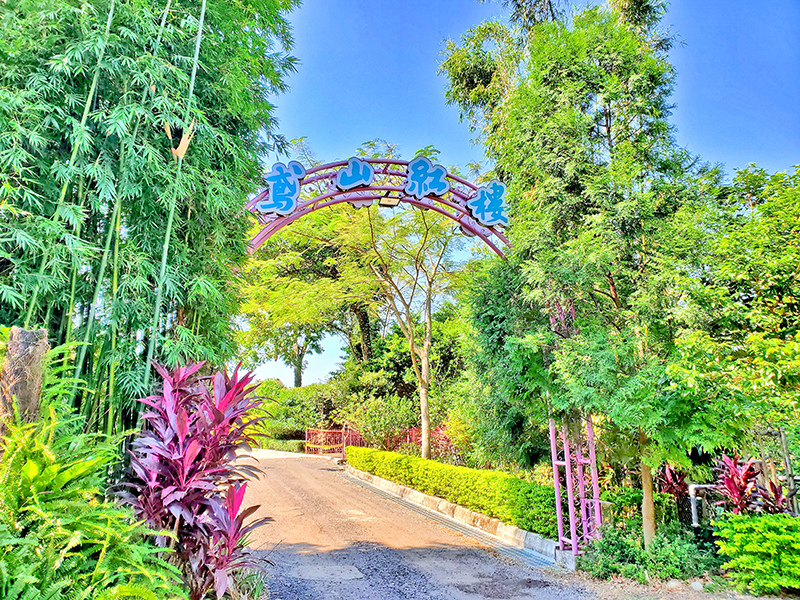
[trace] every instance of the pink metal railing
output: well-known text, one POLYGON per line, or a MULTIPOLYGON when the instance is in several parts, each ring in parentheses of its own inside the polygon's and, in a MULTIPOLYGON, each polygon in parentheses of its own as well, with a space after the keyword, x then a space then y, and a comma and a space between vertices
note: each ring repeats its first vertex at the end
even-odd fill
POLYGON ((556 510, 559 544, 561 550, 569 550, 575 555, 580 554, 584 546, 592 539, 599 537, 602 514, 599 495, 599 482, 595 451, 595 442, 593 425, 590 416, 582 419, 581 427, 570 429, 568 421, 564 418, 560 431, 557 430, 555 421, 552 417, 549 422, 551 449, 555 491, 556 510), (566 486, 569 535, 566 534, 564 521, 562 488, 566 486), (564 483, 562 487, 561 469, 564 469, 564 483), (589 456, 584 456, 584 441, 589 456), (589 466, 589 482, 585 469, 589 466))
MULTIPOLYGON (((351 429, 307 429, 305 436, 305 446, 307 454, 341 454, 345 459, 345 447, 350 446, 368 446, 359 432, 351 429)), ((431 431, 431 446, 435 455, 442 456, 457 457, 459 453, 447 435, 444 427, 440 426, 431 431)), ((409 428, 387 438, 383 446, 389 450, 395 451, 405 444, 410 445, 421 446, 421 428, 409 428)))

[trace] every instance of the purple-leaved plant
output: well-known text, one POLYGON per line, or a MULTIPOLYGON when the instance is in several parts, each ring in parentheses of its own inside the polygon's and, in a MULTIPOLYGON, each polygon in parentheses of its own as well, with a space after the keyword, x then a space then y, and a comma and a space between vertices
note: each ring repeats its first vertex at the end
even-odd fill
POLYGON ((240 513, 246 487, 245 479, 257 473, 253 467, 234 464, 236 449, 248 449, 253 441, 249 428, 264 417, 248 418, 248 414, 262 403, 253 397, 253 373, 240 375, 238 366, 230 376, 225 372, 218 372, 208 379, 196 376, 203 363, 176 368, 172 373, 153 363, 163 380, 162 393, 139 400, 148 407, 142 418, 146 425, 132 443, 132 468, 134 475, 121 498, 133 506, 136 515, 155 529, 174 532, 172 537, 162 536, 156 541, 163 546, 170 545, 174 550, 173 558, 183 572, 191 600, 202 600, 214 589, 219 600, 233 583, 232 575, 238 568, 259 566, 245 550, 247 534, 267 520, 260 519, 245 526, 243 521, 259 507, 249 507, 240 513), (204 379, 213 382, 210 390, 204 379))
POLYGON ((715 467, 717 478, 715 489, 724 499, 717 502, 718 505, 723 505, 730 508, 733 514, 746 514, 756 510, 758 497, 757 480, 760 470, 752 458, 740 465, 738 456, 730 457, 723 454, 715 467))

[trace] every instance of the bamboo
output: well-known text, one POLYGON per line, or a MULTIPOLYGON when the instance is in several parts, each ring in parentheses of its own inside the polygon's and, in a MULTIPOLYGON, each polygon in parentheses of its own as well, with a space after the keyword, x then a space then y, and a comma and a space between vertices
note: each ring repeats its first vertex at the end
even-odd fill
MULTIPOLYGON (((65 343, 69 343, 71 341, 73 326, 72 317, 75 307, 75 295, 78 267, 73 263, 71 276, 70 295, 67 324, 66 328, 65 343)), ((78 192, 79 206, 83 208, 85 178, 81 177, 79 184, 78 192)), ((80 238, 81 232, 82 220, 79 220, 75 230, 76 237, 80 238)), ((64 361, 65 365, 69 357, 65 352, 64 361)))
MULTIPOLYGON (((121 196, 118 195, 113 209, 97 279, 95 289, 84 336, 84 343, 81 347, 76 365, 74 378, 79 378, 85 357, 87 344, 94 324, 94 319, 96 312, 96 307, 105 274, 105 270, 108 260, 111 236, 118 230, 121 216, 121 196)), ((124 141, 119 165, 120 177, 124 174, 123 164, 133 150, 142 120, 140 117, 136 122, 133 133, 127 141, 127 153, 124 141)), ((160 49, 164 28, 171 4, 171 0, 168 0, 163 13, 158 34, 154 48, 154 55, 157 55, 160 49)), ((151 88, 147 87, 143 91, 140 103, 145 103, 151 88)), ((115 247, 118 248, 118 241, 115 247)), ((75 392, 73 392, 73 401, 75 392)))
MULTIPOLYGON (((166 230, 163 243, 159 277, 152 323, 152 333, 149 340, 147 355, 144 367, 143 387, 146 389, 149 385, 151 366, 155 348, 159 325, 168 254, 177 201, 177 197, 171 198, 166 230)), ((203 28, 206 6, 206 0, 202 2, 194 53, 192 70, 189 91, 187 98, 187 106, 184 121, 184 127, 188 126, 199 59, 199 53, 202 40, 203 28)), ((177 155, 178 161, 175 180, 173 186, 173 190, 177 191, 180 180, 183 161, 183 155, 177 155)))
MULTIPOLYGON (((99 49, 95 71, 85 105, 80 124, 81 128, 85 127, 94 97, 98 85, 102 60, 103 60, 106 46, 115 10, 115 0, 111 0, 108 17, 104 33, 105 43, 99 49)), ((36 303, 41 284, 41 280, 47 261, 47 252, 45 251, 36 284, 30 300, 24 326, 27 330, 36 303)), ((68 172, 61 190, 57 205, 61 205, 65 197, 71 182, 70 176, 68 172)), ((73 145, 68 165, 73 166, 78 152, 78 146, 74 144, 73 145)))
POLYGON ((116 345, 118 330, 113 318, 113 312, 116 305, 118 288, 119 262, 119 244, 121 228, 121 211, 119 211, 115 225, 114 251, 112 275, 112 327, 111 348, 112 358, 109 369, 108 393, 109 401, 109 414, 106 435, 112 435, 113 431, 113 423, 115 414, 113 400, 115 389, 116 358, 114 356, 116 349, 116 345))
MULTIPOLYGON (((74 374, 74 378, 79 378, 81 373, 85 357, 89 339, 93 328, 93 324, 104 275, 105 268, 107 263, 111 242, 115 229, 113 225, 116 221, 118 215, 121 209, 121 200, 118 195, 114 208, 111 221, 109 225, 94 292, 84 334, 83 342, 80 348, 74 374)), ((72 399, 75 396, 76 390, 73 390, 72 399)))

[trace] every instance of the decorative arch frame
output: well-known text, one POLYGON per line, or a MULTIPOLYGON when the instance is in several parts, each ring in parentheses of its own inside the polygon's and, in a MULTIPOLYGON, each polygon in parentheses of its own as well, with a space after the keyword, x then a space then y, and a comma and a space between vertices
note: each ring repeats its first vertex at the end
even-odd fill
POLYGON ((503 249, 511 246, 500 223, 485 225, 479 221, 479 213, 474 206, 484 190, 497 186, 498 194, 501 187, 503 219, 506 223, 505 185, 495 181, 486 186, 479 186, 457 175, 448 172, 441 165, 433 165, 428 159, 419 157, 410 161, 387 158, 353 158, 313 167, 307 171, 298 163, 276 163, 271 174, 276 180, 282 175, 295 183, 290 195, 283 193, 282 200, 292 196, 295 203, 285 210, 264 210, 265 206, 277 206, 273 197, 278 195, 273 183, 246 203, 246 209, 253 213, 262 227, 249 243, 249 251, 251 256, 272 236, 298 219, 318 210, 343 203, 349 203, 357 208, 368 206, 377 201, 380 207, 394 208, 402 203, 423 209, 432 210, 450 219, 459 225, 464 234, 478 238, 503 259, 505 255, 503 249), (430 168, 439 169, 448 189, 442 193, 408 193, 410 182, 409 165, 424 160, 430 168), (342 184, 342 174, 367 162, 373 172, 371 177, 363 177, 362 185, 350 186, 342 184))

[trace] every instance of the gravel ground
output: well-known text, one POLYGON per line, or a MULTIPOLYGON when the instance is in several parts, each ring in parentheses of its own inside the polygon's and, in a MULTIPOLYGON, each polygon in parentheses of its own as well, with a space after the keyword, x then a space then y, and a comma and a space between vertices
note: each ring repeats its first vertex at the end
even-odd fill
POLYGON ((354 543, 346 548, 323 553, 303 554, 306 549, 302 544, 278 547, 269 557, 277 565, 269 582, 271 600, 341 599, 348 600, 384 599, 389 600, 473 600, 486 598, 499 599, 560 599, 567 600, 593 598, 593 594, 563 583, 553 581, 547 571, 508 563, 480 548, 456 547, 432 547, 397 549, 371 543, 354 543))

